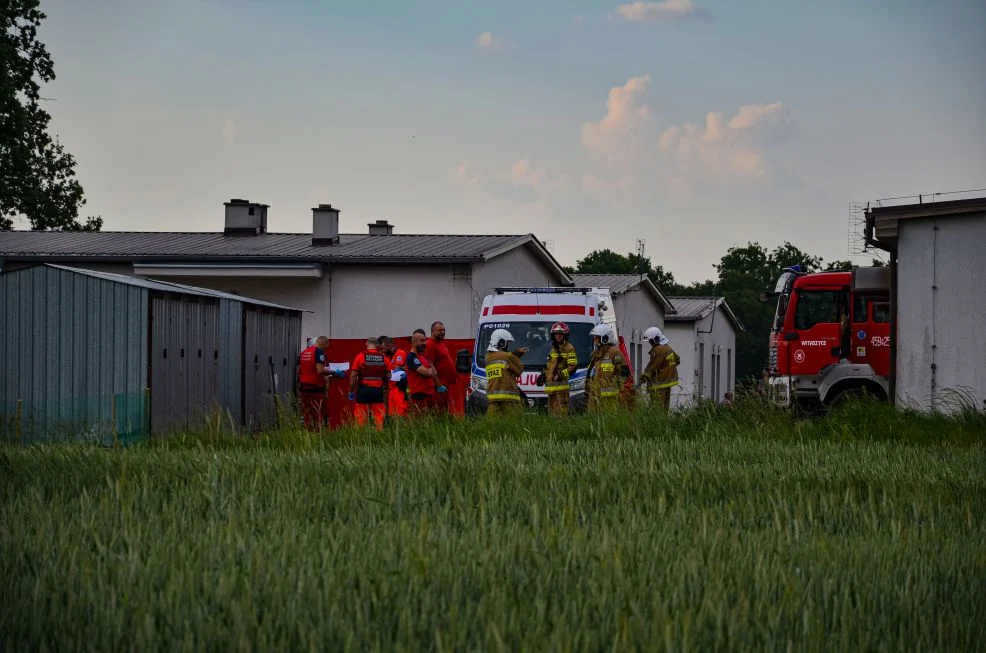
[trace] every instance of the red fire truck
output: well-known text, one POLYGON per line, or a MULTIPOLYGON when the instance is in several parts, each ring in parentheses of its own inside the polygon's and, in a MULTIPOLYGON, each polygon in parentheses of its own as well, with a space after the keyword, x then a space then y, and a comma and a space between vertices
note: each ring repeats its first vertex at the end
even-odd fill
POLYGON ((776 298, 775 316, 770 335, 766 380, 768 393, 775 405, 811 409, 832 407, 849 398, 867 393, 882 400, 888 400, 891 354, 890 269, 885 267, 856 267, 851 270, 805 274, 798 265, 784 269, 769 297, 776 298))

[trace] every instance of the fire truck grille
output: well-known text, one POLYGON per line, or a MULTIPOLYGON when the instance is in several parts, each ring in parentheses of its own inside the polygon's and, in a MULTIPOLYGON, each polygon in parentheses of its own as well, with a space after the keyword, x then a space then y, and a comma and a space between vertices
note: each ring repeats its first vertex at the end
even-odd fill
POLYGON ((773 374, 777 373, 778 369, 778 355, 776 347, 770 347, 768 354, 768 368, 769 372, 773 374))

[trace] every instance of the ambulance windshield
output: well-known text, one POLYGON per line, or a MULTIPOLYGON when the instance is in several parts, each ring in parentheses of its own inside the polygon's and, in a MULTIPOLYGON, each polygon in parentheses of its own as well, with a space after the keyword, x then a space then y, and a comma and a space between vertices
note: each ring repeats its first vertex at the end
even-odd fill
MULTIPOLYGON (((481 324, 476 353, 476 362, 478 366, 485 367, 485 357, 493 331, 500 328, 508 330, 515 339, 511 350, 527 346, 528 351, 521 359, 526 367, 540 367, 545 365, 551 346, 550 329, 554 321, 506 321, 481 324)), ((571 331, 569 340, 576 348, 580 368, 585 366, 592 352, 592 339, 589 333, 594 325, 590 323, 567 323, 571 331)))

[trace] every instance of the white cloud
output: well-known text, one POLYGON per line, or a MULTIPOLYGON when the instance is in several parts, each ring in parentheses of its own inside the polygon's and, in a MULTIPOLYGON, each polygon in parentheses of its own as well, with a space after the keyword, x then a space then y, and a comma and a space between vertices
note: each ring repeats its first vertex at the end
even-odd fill
POLYGON ((606 103, 607 111, 604 117, 598 122, 585 122, 581 129, 581 141, 584 147, 591 152, 605 156, 611 162, 625 149, 632 146, 631 136, 635 130, 648 122, 651 117, 648 107, 639 102, 645 93, 650 79, 649 75, 630 78, 624 85, 610 89, 606 103))
POLYGON ((721 112, 708 112, 703 126, 690 123, 669 127, 662 132, 659 139, 659 149, 672 163, 678 172, 693 175, 699 175, 724 181, 749 180, 763 180, 768 176, 769 168, 764 149, 766 143, 772 135, 781 133, 788 124, 788 110, 779 102, 768 104, 744 105, 727 122, 721 112))
POLYGON ((797 179, 780 167, 772 156, 782 154, 772 147, 789 134, 789 110, 781 102, 742 105, 732 116, 711 110, 700 124, 660 125, 656 114, 644 102, 649 76, 639 76, 609 90, 606 114, 600 121, 584 123, 581 130, 581 145, 595 160, 581 173, 579 186, 584 193, 609 202, 614 206, 626 206, 645 197, 653 198, 656 193, 671 193, 677 196, 688 196, 699 190, 762 188, 763 184, 790 186, 797 179))
POLYGON ((474 168, 469 160, 464 160, 450 172, 455 183, 471 191, 493 195, 515 203, 526 204, 538 204, 571 185, 567 175, 554 175, 541 168, 534 167, 527 157, 516 161, 507 170, 494 174, 486 174, 474 168))
POLYGON ((489 30, 479 35, 475 40, 475 45, 477 49, 484 51, 499 51, 505 47, 505 40, 499 37, 495 37, 489 30))
POLYGON ((644 2, 638 1, 620 5, 617 9, 618 14, 626 21, 650 23, 657 22, 670 22, 700 15, 700 11, 691 0, 665 0, 661 2, 644 2))
POLYGON ((477 187, 481 180, 480 173, 474 170, 469 160, 464 160, 456 166, 452 172, 453 181, 465 187, 477 187))
POLYGON ((227 118, 224 122, 223 126, 220 132, 220 138, 228 144, 233 144, 235 141, 237 130, 235 123, 230 119, 227 118))

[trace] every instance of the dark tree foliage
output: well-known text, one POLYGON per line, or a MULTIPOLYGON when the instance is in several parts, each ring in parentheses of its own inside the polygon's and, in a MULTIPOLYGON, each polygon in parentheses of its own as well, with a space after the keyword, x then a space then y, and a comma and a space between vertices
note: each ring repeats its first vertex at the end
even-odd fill
POLYGON ((633 253, 622 255, 607 249, 596 250, 577 262, 575 267, 570 269, 570 273, 595 274, 646 274, 660 289, 664 290, 675 285, 674 276, 669 272, 664 270, 662 266, 652 266, 650 258, 633 253))
POLYGON ((54 65, 45 45, 37 39, 38 27, 47 16, 39 10, 39 0, 0 0, 0 229, 9 230, 13 228, 13 217, 26 216, 33 230, 99 231, 103 219, 89 216, 84 224, 78 221, 79 209, 85 203, 82 186, 75 177, 75 160, 48 132, 50 116, 42 107, 41 84, 55 80, 54 65))

